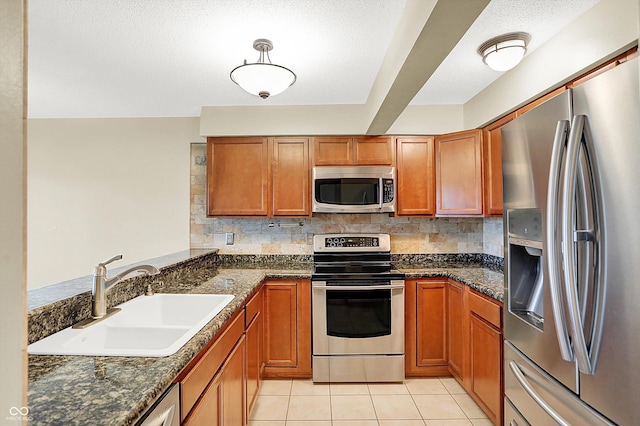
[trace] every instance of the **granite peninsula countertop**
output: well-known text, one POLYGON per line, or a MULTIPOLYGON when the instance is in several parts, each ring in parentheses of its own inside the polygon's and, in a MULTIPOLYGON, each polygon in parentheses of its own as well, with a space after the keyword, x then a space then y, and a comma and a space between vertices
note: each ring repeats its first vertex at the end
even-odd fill
MULTIPOLYGON (((222 263, 205 274, 198 274, 204 281, 186 279, 181 283, 166 285, 159 290, 165 293, 192 293, 231 294, 235 296, 231 303, 185 345, 173 355, 159 358, 125 357, 55 356, 29 356, 28 381, 29 424, 36 425, 62 424, 67 425, 132 425, 171 384, 180 372, 248 299, 265 278, 309 278, 311 274, 311 264, 292 261, 288 263, 266 264, 251 262, 222 263)), ((425 264, 395 262, 396 266, 410 278, 444 276, 450 277, 498 300, 502 301, 502 274, 484 267, 454 264, 427 268, 425 264)))

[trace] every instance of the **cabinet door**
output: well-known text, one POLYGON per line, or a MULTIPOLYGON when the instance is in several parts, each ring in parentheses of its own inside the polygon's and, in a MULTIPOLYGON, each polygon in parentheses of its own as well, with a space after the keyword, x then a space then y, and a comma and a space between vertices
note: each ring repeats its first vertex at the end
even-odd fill
POLYGON ((244 388, 245 362, 245 349, 246 351, 245 337, 243 336, 229 356, 223 367, 222 374, 222 416, 223 420, 222 424, 226 426, 236 426, 245 424, 245 399, 244 388))
POLYGON ((464 383, 467 379, 465 364, 466 362, 468 347, 467 321, 468 315, 466 308, 466 286, 457 282, 450 280, 448 284, 448 292, 447 299, 448 309, 447 313, 448 323, 448 341, 449 367, 450 371, 460 382, 464 383))
POLYGON ((247 407, 246 418, 248 419, 257 397, 260 388, 262 367, 263 363, 262 358, 262 342, 263 314, 259 311, 248 326, 245 333, 246 337, 247 357, 247 371, 246 394, 246 401, 247 407))
POLYGON ((502 348, 502 335, 500 331, 486 322, 474 313, 472 312, 470 319, 471 380, 471 392, 476 398, 487 415, 495 424, 501 424, 501 382, 502 348))
POLYGON ((265 377, 311 377, 311 338, 310 285, 309 280, 268 280, 264 285, 265 320, 265 377))
POLYGON ((213 379, 207 387, 203 395, 191 412, 189 416, 182 424, 184 426, 217 426, 222 424, 222 412, 221 408, 222 404, 222 370, 213 379))
POLYGON ((269 161, 268 138, 208 138, 207 149, 207 216, 268 216, 269 161))
POLYGON ((446 319, 446 280, 438 278, 434 279, 406 280, 405 287, 405 374, 409 377, 448 375, 447 358, 446 332, 447 328, 446 319))
POLYGON ((338 165, 351 165, 353 161, 352 142, 352 137, 347 137, 341 136, 339 137, 318 137, 314 138, 314 164, 319 166, 338 165))
POLYGON ((436 150, 436 210, 438 215, 481 215, 483 211, 482 183, 482 139, 480 130, 472 130, 435 137, 436 150))
POLYGON ((394 164, 393 160, 392 137, 386 136, 373 136, 369 137, 357 137, 353 139, 354 147, 354 156, 353 163, 357 165, 392 165, 394 164))
POLYGON ((485 197, 484 212, 485 216, 503 215, 503 203, 502 196, 503 192, 502 183, 502 166, 501 143, 501 127, 511 121, 515 118, 515 113, 511 113, 483 129, 483 152, 485 169, 484 170, 484 187, 485 197))
POLYGON ((435 214, 435 178, 434 155, 434 137, 404 137, 396 139, 397 163, 397 216, 419 216, 435 214))
POLYGON ((275 138, 273 142, 272 157, 272 194, 273 198, 272 211, 272 216, 310 216, 310 209, 309 144, 309 138, 275 138))

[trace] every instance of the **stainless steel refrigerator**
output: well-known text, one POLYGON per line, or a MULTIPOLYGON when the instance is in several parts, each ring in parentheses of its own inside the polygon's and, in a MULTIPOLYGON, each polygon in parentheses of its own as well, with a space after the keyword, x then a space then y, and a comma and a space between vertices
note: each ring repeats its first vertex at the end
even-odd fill
POLYGON ((502 128, 505 244, 505 418, 505 425, 639 425, 640 421, 640 103, 638 60, 634 59, 601 74, 588 81, 549 100, 502 128))

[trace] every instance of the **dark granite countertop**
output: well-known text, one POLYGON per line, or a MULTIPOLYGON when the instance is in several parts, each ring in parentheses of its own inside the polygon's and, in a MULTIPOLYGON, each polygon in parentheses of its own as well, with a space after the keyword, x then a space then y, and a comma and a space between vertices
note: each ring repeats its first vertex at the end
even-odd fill
MULTIPOLYGON (((167 284, 158 290, 165 293, 200 293, 231 294, 235 296, 231 303, 185 345, 173 355, 160 358, 122 357, 54 356, 29 356, 29 388, 28 393, 29 423, 35 425, 63 424, 68 425, 132 425, 170 385, 180 372, 211 339, 247 299, 265 278, 309 278, 311 274, 311 263, 262 264, 255 262, 239 263, 220 263, 215 269, 201 275, 205 281, 187 278, 179 283, 167 284)), ((502 300, 502 274, 482 267, 457 267, 453 265, 434 267, 411 263, 395 264, 410 277, 448 276, 499 300, 502 300)))

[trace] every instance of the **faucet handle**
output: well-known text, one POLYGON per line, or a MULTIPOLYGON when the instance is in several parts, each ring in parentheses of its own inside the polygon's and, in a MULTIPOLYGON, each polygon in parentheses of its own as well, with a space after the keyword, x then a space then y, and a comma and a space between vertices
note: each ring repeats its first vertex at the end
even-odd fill
POLYGON ((121 260, 123 258, 122 254, 118 254, 120 255, 117 255, 104 262, 101 262, 101 265, 105 266, 117 260, 121 260))

